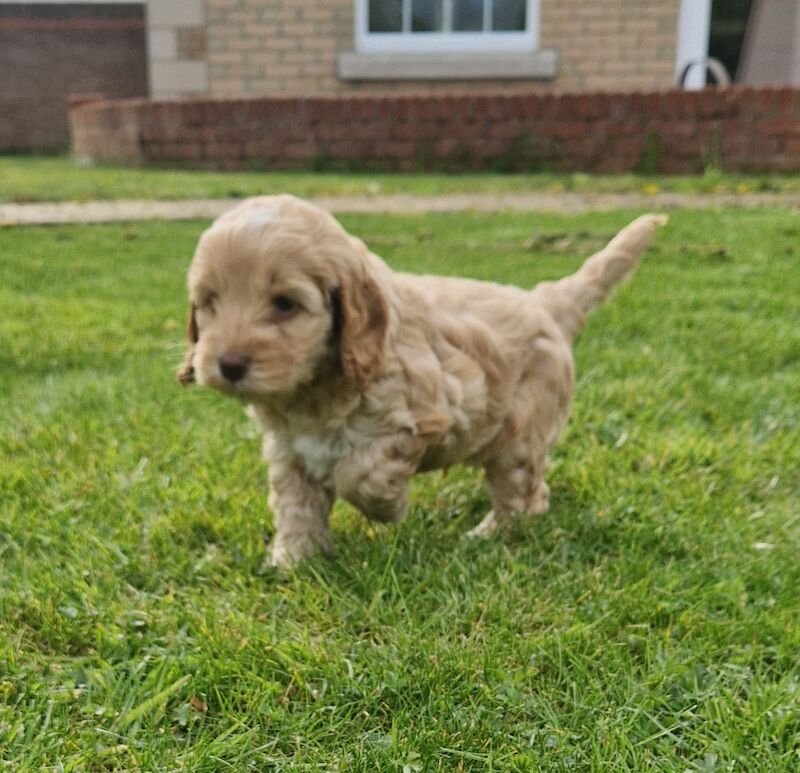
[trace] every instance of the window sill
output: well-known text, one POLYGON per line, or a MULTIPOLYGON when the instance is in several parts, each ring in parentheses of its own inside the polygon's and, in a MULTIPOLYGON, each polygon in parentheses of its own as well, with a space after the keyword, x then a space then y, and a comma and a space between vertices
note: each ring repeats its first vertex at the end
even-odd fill
POLYGON ((341 52, 338 56, 338 78, 344 81, 451 80, 519 79, 554 79, 558 73, 558 52, 554 49, 541 49, 530 53, 453 53, 433 54, 341 52))

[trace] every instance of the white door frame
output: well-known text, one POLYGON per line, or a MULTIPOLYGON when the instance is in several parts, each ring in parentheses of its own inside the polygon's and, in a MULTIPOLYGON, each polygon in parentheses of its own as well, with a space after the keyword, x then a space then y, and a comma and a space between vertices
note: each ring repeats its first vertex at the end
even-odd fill
POLYGON ((704 63, 708 56, 711 10, 712 0, 681 0, 678 22, 675 71, 676 78, 680 76, 687 64, 692 63, 702 63, 692 68, 684 85, 685 89, 700 89, 706 85, 706 71, 704 63))

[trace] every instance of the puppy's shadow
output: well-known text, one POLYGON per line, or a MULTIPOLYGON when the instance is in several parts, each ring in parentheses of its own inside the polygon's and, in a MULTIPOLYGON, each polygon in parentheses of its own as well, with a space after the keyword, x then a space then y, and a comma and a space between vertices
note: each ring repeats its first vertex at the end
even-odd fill
POLYGON ((623 550, 613 528, 599 527, 585 503, 556 483, 553 506, 547 514, 517 518, 489 540, 467 537, 466 532, 479 521, 489 507, 488 498, 476 497, 465 511, 449 514, 438 497, 417 499, 403 524, 389 526, 373 525, 351 512, 335 520, 334 535, 335 555, 315 557, 305 561, 285 575, 271 574, 274 582, 319 583, 338 597, 348 596, 354 608, 375 612, 379 602, 393 605, 430 607, 430 600, 423 602, 422 597, 434 595, 443 602, 479 586, 481 598, 501 588, 510 574, 521 577, 546 594, 548 585, 558 581, 565 571, 578 572, 587 571, 623 550))

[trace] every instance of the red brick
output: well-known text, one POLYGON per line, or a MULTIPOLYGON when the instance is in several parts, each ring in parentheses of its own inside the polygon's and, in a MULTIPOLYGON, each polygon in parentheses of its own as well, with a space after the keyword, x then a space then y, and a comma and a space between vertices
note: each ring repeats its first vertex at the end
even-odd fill
POLYGON ((391 122, 395 120, 395 105, 393 101, 387 98, 386 98, 376 100, 376 121, 391 122))
POLYGON ((410 160, 414 158, 416 154, 416 150, 413 143, 393 143, 395 157, 404 160, 410 160))
POLYGON ((509 113, 508 98, 503 96, 488 97, 488 104, 486 114, 491 121, 503 121, 508 119, 509 113))
POLYGON ((489 113, 489 98, 484 94, 479 94, 473 99, 472 104, 476 120, 481 121, 485 121, 486 117, 489 113))
POLYGON ((787 152, 777 160, 777 164, 774 160, 768 167, 768 171, 776 170, 780 172, 790 172, 795 173, 800 171, 800 154, 787 152))
POLYGON ((608 118, 609 112, 609 98, 607 93, 601 92, 590 96, 592 114, 591 117, 595 120, 608 118))
POLYGON ((701 92, 697 91, 682 91, 678 93, 678 115, 683 118, 696 118, 698 105, 698 97, 701 92))
POLYGON ((469 123, 457 120, 447 125, 447 132, 452 136, 460 138, 464 140, 473 138, 477 141, 492 129, 486 124, 469 123))
POLYGON ((350 119, 355 122, 365 123, 373 120, 375 113, 375 105, 374 101, 367 99, 360 99, 351 101, 350 108, 350 119))
POLYGON ((410 120, 412 111, 411 108, 411 100, 407 98, 399 98, 396 100, 395 111, 395 118, 398 123, 404 123, 410 120))
POLYGON ((669 119, 673 119, 680 115, 681 99, 681 92, 676 90, 671 90, 663 93, 660 102, 660 112, 662 117, 669 119))
POLYGON ((549 93, 537 98, 540 100, 540 115, 545 118, 552 118, 558 116, 559 104, 562 95, 553 93, 549 93))
POLYGON ((696 116, 703 118, 710 118, 717 117, 721 114, 722 106, 722 102, 721 97, 723 92, 715 88, 709 88, 696 92, 694 112, 696 116))
POLYGON ((603 173, 624 173, 629 172, 635 167, 635 162, 614 153, 608 153, 602 155, 599 161, 597 171, 603 173))
POLYGON ((521 95, 511 95, 506 97, 507 111, 507 120, 519 123, 524 121, 523 98, 521 95))
POLYGON ((616 171, 632 168, 640 158, 646 133, 656 134, 668 169, 700 168, 710 143, 718 142, 725 167, 795 169, 800 133, 800 89, 735 87, 727 90, 677 91, 661 93, 555 95, 550 93, 522 95, 363 96, 347 98, 287 98, 109 103, 73 110, 73 144, 82 154, 137 159, 196 161, 199 157, 228 166, 258 159, 296 169, 322 151, 346 161, 363 161, 381 168, 407 168, 416 161, 420 147, 464 168, 478 168, 510 151, 520 136, 535 135, 550 151, 556 168, 616 171))
POLYGON ((795 89, 790 86, 777 88, 775 94, 775 107, 777 112, 782 116, 787 117, 792 115, 794 106, 793 100, 795 89))
POLYGON ((590 124, 584 121, 572 119, 574 120, 569 120, 555 121, 550 125, 553 135, 560 138, 583 138, 591 129, 590 124))
POLYGON ((692 174, 702 171, 703 164, 701 159, 694 160, 681 158, 676 156, 666 156, 661 159, 660 168, 662 173, 670 175, 685 174, 692 174))
POLYGON ((755 113, 759 116, 767 116, 772 113, 776 105, 776 90, 768 87, 759 89, 754 92, 755 100, 755 113))
MULTIPOLYGON (((742 118, 753 120, 757 117, 763 115, 762 88, 742 88, 738 90, 738 99, 742 118)), ((766 104, 769 106, 772 100, 772 96, 769 92, 766 97, 766 104)))
MULTIPOLYGON (((500 140, 509 141, 518 137, 523 131, 521 127, 515 122, 501 121, 496 121, 489 124, 487 131, 488 136, 494 140, 500 140)), ((456 133, 447 131, 449 136, 458 136, 456 133)), ((474 136, 474 134, 461 135, 464 137, 474 136)))
POLYGON ((631 119, 614 121, 610 120, 602 122, 601 126, 605 137, 612 141, 616 138, 621 137, 639 137, 642 133, 640 126, 631 119))
POLYGON ((394 139, 403 141, 408 140, 413 140, 417 138, 418 132, 417 125, 409 122, 398 122, 389 128, 389 136, 394 139))
POLYGON ((629 92, 627 110, 629 117, 634 120, 640 121, 645 111, 645 95, 639 91, 629 92))
POLYGON ((628 113, 629 95, 624 93, 613 93, 608 95, 608 115, 611 120, 620 120, 628 117, 628 113))
POLYGON ((555 106, 554 117, 560 120, 571 119, 575 117, 575 111, 576 95, 568 94, 559 94, 555 106))
POLYGON ((756 123, 755 128, 756 134, 763 137, 792 137, 800 135, 800 119, 781 118, 766 120, 761 120, 756 123))
POLYGON ((330 147, 331 154, 336 158, 346 160, 358 160, 363 153, 364 145, 360 142, 356 142, 349 140, 341 140, 332 144, 330 147))

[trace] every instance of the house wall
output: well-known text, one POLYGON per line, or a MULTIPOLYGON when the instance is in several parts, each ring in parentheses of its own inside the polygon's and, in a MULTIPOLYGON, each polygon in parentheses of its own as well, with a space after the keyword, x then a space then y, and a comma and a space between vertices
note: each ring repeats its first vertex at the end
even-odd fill
POLYGON ((0 2, 0 151, 48 151, 64 149, 68 144, 67 100, 72 94, 94 92, 117 97, 145 96, 148 92, 145 56, 145 7, 143 3, 42 4, 0 2))
POLYGON ((205 0, 207 45, 208 93, 213 96, 228 97, 263 95, 328 95, 373 92, 427 93, 449 91, 532 91, 648 90, 669 87, 674 79, 679 0, 541 0, 540 27, 540 47, 557 49, 560 59, 559 73, 554 80, 424 81, 341 81, 336 74, 337 54, 354 48, 353 0, 320 0, 295 4, 283 0, 205 0))
MULTIPOLYGON (((125 0, 28 0, 18 3, 0 0, 0 70, 8 77, 0 102, 0 149, 46 149, 63 147, 67 139, 66 102, 70 96, 94 92, 120 97, 147 94, 152 97, 343 96, 376 93, 418 94, 435 93, 510 93, 650 90, 670 87, 674 77, 679 5, 696 0, 540 0, 539 49, 547 54, 540 78, 393 80, 394 68, 390 65, 388 80, 344 80, 336 75, 339 55, 354 50, 354 0, 142 0, 138 3, 125 0), (29 23, 27 28, 14 14, 39 22, 84 14, 84 22, 58 26, 29 23), (129 20, 91 30, 90 19, 131 13, 129 20), (553 51, 559 60, 555 71, 553 51)), ((504 56, 518 71, 531 72, 516 54, 504 56)), ((473 69, 483 67, 474 57, 461 58, 473 69)), ((375 75, 368 59, 366 73, 375 75)))
POLYGON ((787 83, 800 83, 800 4, 800 0, 755 0, 745 39, 738 76, 741 82, 752 84, 787 83))
POLYGON ((150 83, 150 96, 157 98, 161 97, 202 95, 207 93, 209 86, 206 45, 207 37, 205 24, 206 16, 205 10, 206 0, 146 0, 148 24, 148 64, 150 83))

